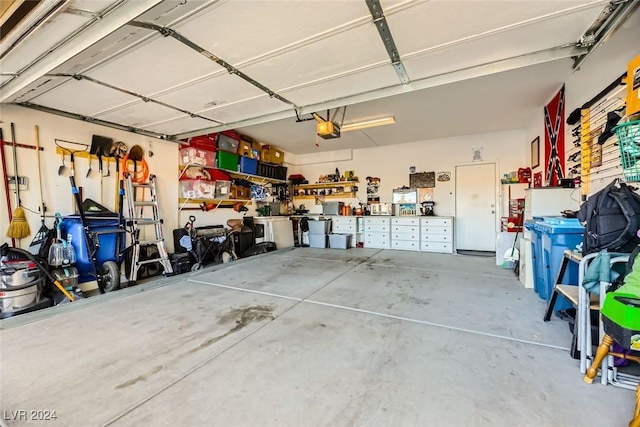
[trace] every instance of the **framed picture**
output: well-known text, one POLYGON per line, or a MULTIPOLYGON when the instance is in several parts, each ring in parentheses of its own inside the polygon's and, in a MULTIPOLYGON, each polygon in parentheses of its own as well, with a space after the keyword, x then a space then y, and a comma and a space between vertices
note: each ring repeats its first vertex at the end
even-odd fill
POLYGON ((538 135, 531 143, 531 165, 532 169, 538 167, 540 163, 540 139, 538 135))

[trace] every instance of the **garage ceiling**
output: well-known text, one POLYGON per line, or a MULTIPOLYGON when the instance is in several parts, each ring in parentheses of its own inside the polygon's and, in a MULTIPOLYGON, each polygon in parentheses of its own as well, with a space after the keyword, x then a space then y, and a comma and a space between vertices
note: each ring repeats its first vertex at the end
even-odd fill
MULTIPOLYGON (((314 1, 72 0, 40 2, 13 27, 5 30, 0 43, 0 101, 28 106, 166 139, 174 139, 234 128, 293 153, 374 146, 461 134, 522 127, 532 105, 540 106, 571 71, 572 61, 588 53, 604 32, 602 25, 622 24, 622 16, 630 14, 637 3, 584 0, 535 1, 404 1, 390 0, 314 1), (345 123, 391 115, 396 117, 397 125, 344 134, 340 139, 316 144, 314 121, 296 122, 296 112, 300 118, 348 104, 345 123)), ((0 21, 4 30, 24 1, 2 2, 7 11, 0 21)))

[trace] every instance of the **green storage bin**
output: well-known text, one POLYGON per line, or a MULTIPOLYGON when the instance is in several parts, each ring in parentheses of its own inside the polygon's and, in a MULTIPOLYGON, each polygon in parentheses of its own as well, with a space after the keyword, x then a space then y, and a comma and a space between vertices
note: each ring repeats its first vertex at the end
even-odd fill
POLYGON ((218 168, 234 171, 238 171, 239 155, 237 154, 224 151, 218 151, 216 154, 216 163, 218 168))

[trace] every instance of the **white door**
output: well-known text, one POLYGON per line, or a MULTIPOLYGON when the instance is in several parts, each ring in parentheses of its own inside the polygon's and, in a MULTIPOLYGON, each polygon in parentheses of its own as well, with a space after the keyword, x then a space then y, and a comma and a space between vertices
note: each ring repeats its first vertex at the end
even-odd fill
POLYGON ((456 238, 456 248, 460 250, 495 251, 496 227, 496 165, 492 163, 477 164, 456 166, 455 180, 456 220, 455 232, 456 238))

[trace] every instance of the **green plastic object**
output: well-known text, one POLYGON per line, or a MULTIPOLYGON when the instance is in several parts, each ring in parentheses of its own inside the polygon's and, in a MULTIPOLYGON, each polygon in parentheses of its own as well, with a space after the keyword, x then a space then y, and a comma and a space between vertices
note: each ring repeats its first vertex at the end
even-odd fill
POLYGON ((217 162, 217 167, 222 169, 234 171, 238 171, 239 157, 237 154, 231 153, 224 151, 218 151, 216 160, 217 162))
POLYGON ((617 343, 626 348, 632 350, 640 351, 640 253, 634 260, 632 271, 625 276, 624 283, 617 291, 607 293, 601 312, 603 319, 605 330, 617 343))
POLYGON ((612 292, 607 294, 601 311, 603 318, 605 331, 619 344, 627 349, 640 351, 640 297, 636 295, 618 292, 612 292))

